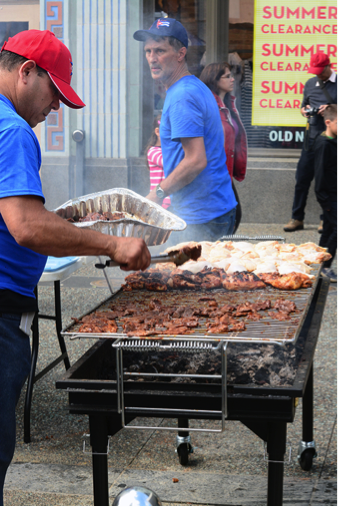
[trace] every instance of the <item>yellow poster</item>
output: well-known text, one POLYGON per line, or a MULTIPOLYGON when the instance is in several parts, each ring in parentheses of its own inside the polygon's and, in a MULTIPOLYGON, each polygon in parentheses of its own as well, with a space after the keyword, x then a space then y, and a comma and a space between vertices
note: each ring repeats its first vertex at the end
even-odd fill
POLYGON ((300 113, 304 85, 308 79, 315 76, 308 72, 311 55, 321 50, 329 56, 333 70, 337 71, 337 0, 255 0, 253 78, 252 125, 269 126, 304 126, 304 120, 300 113))

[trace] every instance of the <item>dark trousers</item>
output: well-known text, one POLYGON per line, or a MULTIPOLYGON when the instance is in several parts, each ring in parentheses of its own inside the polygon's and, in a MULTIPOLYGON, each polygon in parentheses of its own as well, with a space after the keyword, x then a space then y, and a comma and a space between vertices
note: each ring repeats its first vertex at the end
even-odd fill
POLYGON ((232 182, 232 186, 235 196, 237 202, 236 213, 235 224, 233 234, 235 234, 240 224, 242 216, 242 210, 238 194, 237 190, 234 184, 234 182, 232 182))
POLYGON ((328 249, 328 251, 333 257, 329 260, 324 262, 324 267, 330 267, 336 253, 337 245, 337 202, 331 202, 329 211, 323 207, 323 232, 321 235, 319 245, 328 249))
POLYGON ((314 140, 310 138, 307 152, 303 147, 298 163, 296 173, 296 182, 292 212, 292 218, 303 222, 305 214, 305 208, 308 194, 311 183, 314 178, 314 153, 313 148, 314 140))

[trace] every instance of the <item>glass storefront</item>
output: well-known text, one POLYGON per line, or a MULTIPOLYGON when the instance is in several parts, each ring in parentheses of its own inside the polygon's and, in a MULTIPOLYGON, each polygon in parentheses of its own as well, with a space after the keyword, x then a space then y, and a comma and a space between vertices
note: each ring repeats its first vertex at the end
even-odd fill
MULTIPOLYGON (((284 54, 283 67, 278 57, 271 57, 271 63, 261 62, 256 57, 256 64, 261 66, 264 71, 263 78, 259 76, 254 87, 255 65, 254 45, 271 43, 276 39, 275 30, 287 32, 280 37, 288 43, 293 56, 297 53, 299 40, 304 40, 304 50, 299 60, 308 63, 312 52, 318 50, 316 43, 323 43, 323 36, 315 32, 306 37, 310 30, 319 30, 318 26, 323 27, 326 41, 336 33, 336 19, 337 7, 334 11, 333 1, 321 2, 321 8, 312 6, 313 1, 309 0, 304 10, 304 3, 299 0, 286 0, 285 7, 281 8, 280 1, 265 2, 261 0, 229 0, 229 23, 225 24, 224 28, 228 36, 228 62, 231 66, 236 83, 234 91, 237 107, 246 130, 249 148, 292 149, 301 149, 304 139, 305 121, 300 114, 299 107, 302 97, 302 86, 295 91, 290 84, 289 97, 295 92, 289 102, 285 101, 293 118, 289 126, 286 119, 276 121, 277 125, 272 125, 271 117, 280 119, 281 114, 278 109, 281 95, 271 95, 271 99, 264 103, 265 111, 261 109, 261 119, 258 125, 253 121, 253 94, 257 92, 257 87, 269 82, 276 83, 289 82, 288 78, 295 79, 295 70, 300 64, 295 62, 292 74, 283 72, 290 58, 284 54), (270 120, 264 125, 264 113, 270 120), (259 14, 265 25, 260 24, 259 14), (259 78, 267 81, 257 82, 259 78), (255 19, 257 32, 255 33, 255 19), (330 35, 326 34, 330 28, 330 35)), ((205 66, 207 18, 210 12, 207 0, 155 0, 155 18, 168 16, 180 20, 187 30, 189 37, 188 64, 190 72, 198 77, 205 66)), ((155 85, 155 108, 156 112, 162 108, 166 91, 159 85, 155 85)), ((336 63, 336 40, 331 49, 331 62, 336 63)), ((313 75, 303 72, 298 75, 303 84, 313 75)), ((319 50, 325 50, 328 46, 319 46, 319 50)), ((274 93, 282 93, 281 88, 274 93)))

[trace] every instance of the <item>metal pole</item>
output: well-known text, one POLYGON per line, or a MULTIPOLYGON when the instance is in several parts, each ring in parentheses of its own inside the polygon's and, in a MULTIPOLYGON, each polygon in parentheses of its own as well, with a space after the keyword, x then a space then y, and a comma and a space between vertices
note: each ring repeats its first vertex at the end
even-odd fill
POLYGON ((74 173, 74 177, 75 181, 73 186, 75 195, 71 197, 76 197, 80 196, 84 194, 84 171, 85 149, 85 132, 82 130, 75 130, 72 135, 73 140, 77 143, 76 150, 76 164, 74 173))

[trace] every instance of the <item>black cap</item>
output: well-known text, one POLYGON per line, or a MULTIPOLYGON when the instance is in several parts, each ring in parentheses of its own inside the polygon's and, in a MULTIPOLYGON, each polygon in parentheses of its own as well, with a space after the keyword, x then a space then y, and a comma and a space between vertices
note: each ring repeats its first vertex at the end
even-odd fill
POLYGON ((163 37, 168 37, 170 36, 178 39, 187 49, 188 45, 188 36, 186 30, 180 22, 174 19, 170 18, 160 18, 156 20, 148 30, 140 30, 136 31, 133 35, 134 39, 139 41, 143 41, 147 40, 148 36, 155 35, 163 37))

